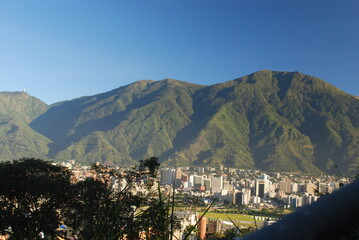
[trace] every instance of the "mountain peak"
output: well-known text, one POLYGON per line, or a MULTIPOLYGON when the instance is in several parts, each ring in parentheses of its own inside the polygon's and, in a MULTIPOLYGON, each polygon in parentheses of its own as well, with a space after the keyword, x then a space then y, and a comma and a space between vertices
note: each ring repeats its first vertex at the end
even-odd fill
POLYGON ((25 91, 16 91, 12 92, 8 91, 2 91, 4 92, 0 92, 0 94, 11 96, 31 96, 25 91))
MULTIPOLYGON (((107 164, 125 165, 150 156, 156 156, 168 165, 199 165, 214 166, 223 165, 242 168, 256 168, 269 171, 298 171, 316 173, 323 171, 330 172, 333 166, 338 165, 343 174, 359 163, 357 143, 359 138, 359 102, 350 95, 341 92, 322 80, 302 73, 266 70, 262 70, 235 80, 208 86, 204 86, 168 78, 156 81, 150 80, 142 80, 104 93, 60 103, 43 112, 29 125, 33 131, 45 138, 41 149, 48 150, 46 156, 54 160, 75 159, 78 163, 89 164, 98 161, 107 164), (45 139, 51 139, 51 144, 45 139)), ((16 108, 3 102, 0 93, 0 113, 10 115, 15 119, 25 119, 24 113, 26 109, 34 109, 24 104, 32 102, 14 98, 20 107, 16 108)), ((18 148, 14 147, 13 141, 20 141, 20 138, 9 138, 7 146, 0 143, 0 151, 7 151, 11 157, 17 157, 18 148)), ((24 149, 36 153, 37 137, 30 130, 21 139, 29 139, 33 145, 24 149)), ((8 126, 10 136, 14 137, 13 126, 17 121, 0 126, 8 126)))

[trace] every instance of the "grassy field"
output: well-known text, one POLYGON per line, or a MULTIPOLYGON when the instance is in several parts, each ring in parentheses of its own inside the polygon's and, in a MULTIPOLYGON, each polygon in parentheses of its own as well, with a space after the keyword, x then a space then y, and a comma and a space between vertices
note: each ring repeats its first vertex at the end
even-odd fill
MULTIPOLYGON (((249 215, 239 214, 231 214, 212 212, 207 212, 205 216, 208 220, 208 218, 222 219, 220 220, 230 221, 231 218, 237 226, 252 226, 254 227, 255 225, 253 216, 249 215)), ((263 221, 259 220, 257 220, 257 224, 259 228, 263 223, 263 221)), ((200 216, 201 215, 205 212, 199 212, 200 216)))

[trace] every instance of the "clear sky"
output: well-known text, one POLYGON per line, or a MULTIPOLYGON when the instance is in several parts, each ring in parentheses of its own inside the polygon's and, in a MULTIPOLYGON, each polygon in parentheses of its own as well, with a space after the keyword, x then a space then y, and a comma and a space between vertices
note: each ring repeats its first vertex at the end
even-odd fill
POLYGON ((318 77, 351 94, 359 96, 359 0, 353 0, 122 0, 63 0, 59 1, 41 0, 1 0, 0 5, 0 91, 20 91, 25 88, 28 93, 50 104, 59 101, 105 92, 142 79, 160 80, 166 78, 172 78, 189 82, 208 85, 228 81, 264 69, 284 71, 297 71, 318 77))

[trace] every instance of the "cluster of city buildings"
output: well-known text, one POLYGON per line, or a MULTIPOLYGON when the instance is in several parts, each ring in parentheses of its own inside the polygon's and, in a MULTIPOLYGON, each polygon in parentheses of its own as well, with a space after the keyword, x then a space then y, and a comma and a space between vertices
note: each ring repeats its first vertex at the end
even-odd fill
MULTIPOLYGON (((161 168, 158 176, 161 186, 168 188, 174 188, 178 192, 204 198, 203 199, 214 198, 226 203, 231 203, 235 205, 243 205, 251 207, 278 207, 278 204, 282 206, 295 208, 315 202, 322 195, 330 193, 351 182, 349 178, 340 176, 323 175, 319 176, 305 175, 301 173, 264 173, 258 170, 227 168, 222 168, 218 169, 210 167, 179 167, 177 168, 161 168)), ((84 180, 89 177, 94 177, 94 172, 90 167, 72 168, 73 163, 69 162, 64 165, 72 169, 74 182, 84 180)), ((112 186, 114 189, 121 188, 121 183, 113 179, 112 186)), ((142 186, 134 186, 134 191, 143 191, 142 186)))
POLYGON ((221 170, 208 167, 196 167, 190 168, 162 168, 160 171, 160 181, 161 185, 169 185, 174 187, 179 191, 185 192, 191 195, 195 195, 203 197, 213 197, 225 202, 237 205, 264 206, 268 206, 283 203, 284 206, 296 208, 316 201, 321 195, 333 192, 349 182, 349 178, 325 175, 319 176, 314 176, 291 173, 271 173, 267 174, 257 170, 253 170, 226 168, 221 170))
MULTIPOLYGON (((209 167, 183 167, 179 168, 161 168, 159 171, 158 179, 163 190, 170 193, 174 190, 175 192, 200 197, 207 203, 214 199, 220 200, 219 202, 232 204, 255 210, 266 208, 287 207, 295 208, 315 202, 321 195, 330 193, 349 183, 351 179, 340 176, 332 176, 326 175, 316 176, 304 175, 300 173, 265 173, 257 170, 226 168, 217 169, 209 167)), ((232 223, 224 220, 208 218, 203 217, 200 221, 198 228, 200 239, 204 239, 212 234, 225 231, 234 227, 232 223)), ((194 225, 200 218, 196 212, 189 210, 176 211, 176 215, 181 221, 183 227, 174 233, 181 240, 185 232, 185 227, 189 225, 194 225)), ((73 176, 73 181, 80 181, 90 177, 96 177, 94 171, 89 167, 82 167, 80 168, 72 168, 73 176)), ((110 181, 112 189, 117 190, 127 183, 113 179, 110 181)), ((138 192, 149 191, 145 189, 140 184, 132 186, 134 192, 138 192)), ((71 168, 73 166, 67 163, 67 167, 71 168)), ((261 219, 262 222, 268 219, 261 219)))

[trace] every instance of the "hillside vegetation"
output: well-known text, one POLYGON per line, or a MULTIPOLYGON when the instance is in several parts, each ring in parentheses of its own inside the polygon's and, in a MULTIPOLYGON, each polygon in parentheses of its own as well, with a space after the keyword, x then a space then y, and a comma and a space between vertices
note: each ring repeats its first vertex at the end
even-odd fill
POLYGON ((49 150, 47 146, 50 141, 44 136, 38 133, 28 126, 28 124, 40 115, 44 113, 48 108, 46 104, 38 99, 30 96, 24 92, 16 92, 12 93, 8 92, 0 92, 0 158, 2 161, 7 160, 11 160, 24 157, 40 157, 46 160, 46 156, 49 150))
MULTIPOLYGON (((173 166, 197 165, 202 166, 221 166, 251 168, 274 171, 300 171, 310 173, 328 172, 333 173, 346 173, 357 170, 359 159, 359 100, 320 79, 297 72, 282 72, 263 70, 241 78, 215 85, 205 86, 169 79, 158 81, 141 81, 104 93, 55 104, 32 115, 27 134, 31 140, 31 134, 41 134, 37 147, 28 145, 29 152, 45 152, 48 158, 58 160, 75 159, 78 163, 88 164, 98 161, 102 163, 122 165, 133 164, 135 160, 157 155, 164 165, 173 166)), ((22 120, 26 117, 14 113, 13 118, 22 120)))

